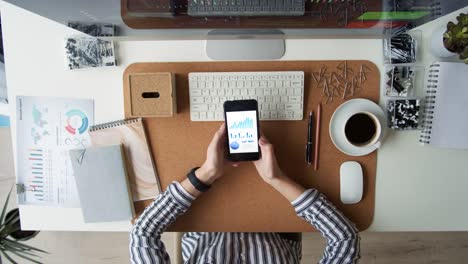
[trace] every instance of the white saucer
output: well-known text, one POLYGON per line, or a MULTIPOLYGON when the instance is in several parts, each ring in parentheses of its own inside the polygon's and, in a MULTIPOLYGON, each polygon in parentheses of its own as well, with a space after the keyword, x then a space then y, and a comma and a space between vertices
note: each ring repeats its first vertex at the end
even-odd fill
POLYGON ((351 144, 346 138, 343 132, 344 130, 346 121, 353 115, 359 112, 369 112, 375 115, 379 119, 382 129, 381 141, 385 137, 386 127, 386 119, 383 110, 375 103, 366 99, 352 99, 339 106, 335 111, 330 122, 329 131, 332 141, 337 148, 344 153, 351 156, 362 156, 370 153, 377 149, 377 146, 357 147, 351 144))

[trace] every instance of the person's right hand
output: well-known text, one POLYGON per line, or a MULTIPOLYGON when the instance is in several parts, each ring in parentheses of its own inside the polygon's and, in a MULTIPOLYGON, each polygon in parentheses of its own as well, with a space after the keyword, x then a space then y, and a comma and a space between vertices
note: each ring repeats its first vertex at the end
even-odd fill
POLYGON ((285 178, 284 174, 280 168, 277 161, 274 151, 273 145, 268 141, 264 135, 262 135, 259 141, 259 145, 261 150, 261 158, 258 160, 253 162, 259 174, 264 181, 270 184, 275 180, 285 178))

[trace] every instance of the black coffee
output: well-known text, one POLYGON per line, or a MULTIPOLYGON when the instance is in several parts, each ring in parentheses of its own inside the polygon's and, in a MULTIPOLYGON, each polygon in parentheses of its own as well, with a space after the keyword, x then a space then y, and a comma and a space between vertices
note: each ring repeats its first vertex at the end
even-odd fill
POLYGON ((368 142, 372 140, 376 133, 377 128, 374 120, 368 115, 364 113, 359 113, 350 117, 347 122, 345 126, 345 134, 347 138, 352 144, 357 145, 364 145, 368 143, 368 142))

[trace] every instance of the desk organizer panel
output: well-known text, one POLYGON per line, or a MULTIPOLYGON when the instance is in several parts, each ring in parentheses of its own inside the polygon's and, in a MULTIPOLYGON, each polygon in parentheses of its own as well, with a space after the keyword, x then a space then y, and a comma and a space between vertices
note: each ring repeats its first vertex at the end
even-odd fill
MULTIPOLYGON (((280 71, 305 71, 304 104, 304 118, 310 110, 315 112, 318 102, 322 103, 322 119, 320 135, 320 155, 319 168, 317 172, 305 164, 305 144, 307 132, 307 117, 300 121, 261 121, 260 126, 264 133, 274 145, 279 164, 286 174, 307 188, 316 188, 325 195, 356 224, 360 231, 367 229, 372 222, 374 213, 377 152, 361 157, 351 157, 339 151, 333 144, 329 135, 329 123, 334 110, 345 101, 354 98, 363 98, 378 102, 380 94, 380 73, 376 65, 369 61, 269 61, 247 62, 189 62, 167 63, 138 63, 130 65, 124 73, 124 80, 132 73, 173 72, 176 78, 177 114, 170 118, 148 118, 144 119, 163 191, 173 181, 182 181, 190 169, 203 163, 208 145, 221 122, 190 122, 188 72, 280 71), (342 163, 351 160, 357 161, 362 165, 364 174, 364 192, 362 201, 352 205, 343 205, 340 200, 339 170, 342 163)), ((264 182, 257 173, 252 163, 246 161, 237 168, 226 167, 226 174, 214 184, 211 189, 196 200, 188 212, 171 225, 170 231, 251 232, 305 232, 314 231, 313 227, 298 217, 288 201, 264 182)), ((152 201, 136 202, 136 211, 139 215, 152 201)))

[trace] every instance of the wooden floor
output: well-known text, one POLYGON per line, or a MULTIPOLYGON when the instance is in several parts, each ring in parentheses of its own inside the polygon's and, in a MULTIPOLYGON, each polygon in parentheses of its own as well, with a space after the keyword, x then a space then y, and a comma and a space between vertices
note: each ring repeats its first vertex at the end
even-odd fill
MULTIPOLYGON (((468 263, 468 232, 433 232, 377 233, 363 232, 361 236, 361 263, 396 263, 400 264, 411 263, 468 263)), ((52 264, 66 263, 73 264, 110 264, 129 263, 128 242, 128 233, 100 232, 42 232, 29 243, 51 253, 41 259, 43 263, 52 264)), ((9 135, 4 129, 0 129, 0 204, 2 205, 8 191, 14 182, 11 153, 11 146, 7 139, 9 135)), ((303 236, 303 263, 317 263, 321 256, 325 245, 325 240, 317 233, 308 233, 303 236)), ((170 255, 174 255, 175 245, 174 233, 167 233, 163 235, 163 240, 170 255)), ((12 199, 11 206, 15 206, 16 199, 12 199)), ((22 261, 18 263, 28 263, 22 261)))
MULTIPOLYGON (((396 263, 400 264, 431 263, 468 263, 468 232, 419 233, 362 233, 361 250, 361 263, 396 263)), ((42 232, 30 243, 52 253, 41 258, 44 263, 57 264, 67 263, 74 264, 92 263, 99 264, 108 264, 129 263, 128 242, 128 235, 124 233, 98 233, 76 232, 42 232)), ((318 234, 308 233, 303 236, 303 258, 302 263, 317 263, 322 254, 325 243, 324 239, 318 234)), ((167 233, 162 237, 167 249, 172 258, 174 249, 173 242, 173 234, 167 233)))

